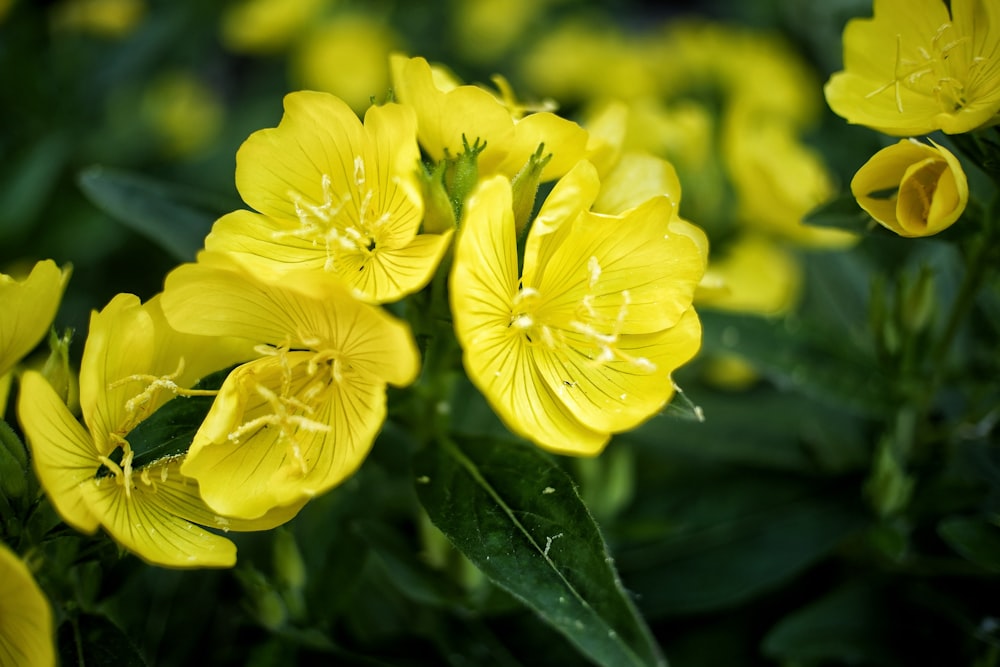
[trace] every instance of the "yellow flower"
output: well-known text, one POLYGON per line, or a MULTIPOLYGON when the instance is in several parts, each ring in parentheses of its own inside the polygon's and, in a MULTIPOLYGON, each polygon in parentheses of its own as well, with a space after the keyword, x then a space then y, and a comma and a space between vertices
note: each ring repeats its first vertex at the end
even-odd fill
POLYGON ((181 472, 197 480, 208 506, 225 515, 255 518, 273 508, 304 501, 331 488, 353 473, 365 458, 386 416, 386 383, 403 386, 415 380, 420 360, 409 328, 380 309, 357 300, 335 283, 306 279, 278 284, 264 283, 229 257, 203 253, 196 264, 183 265, 167 276, 163 306, 173 326, 192 333, 245 337, 258 343, 259 358, 237 368, 229 375, 191 446, 181 472))
POLYGON ((217 136, 223 124, 225 111, 220 101, 211 88, 191 74, 181 71, 173 71, 159 75, 144 93, 141 107, 153 128, 160 136, 167 154, 173 156, 187 156, 194 155, 208 147, 217 136))
POLYGON ((362 14, 341 15, 315 27, 299 41, 291 57, 292 76, 301 88, 332 93, 345 101, 358 113, 363 113, 371 104, 372 98, 383 99, 389 89, 389 73, 388 60, 390 52, 396 48, 399 38, 384 21, 362 14))
POLYGON ((325 275, 348 286, 359 297, 372 302, 391 302, 426 285, 450 241, 451 234, 417 234, 424 210, 416 175, 420 164, 413 111, 396 104, 370 107, 363 124, 344 102, 326 93, 303 91, 285 96, 285 113, 278 127, 254 132, 237 152, 236 185, 245 202, 259 212, 237 211, 218 220, 205 243, 206 249, 237 254, 256 271, 278 277, 291 274, 325 275))
POLYGON ((752 229, 770 234, 802 246, 835 248, 849 246, 857 241, 857 236, 846 231, 809 226, 802 223, 802 219, 810 210, 832 198, 834 191, 833 178, 819 154, 804 143, 788 124, 750 113, 747 108, 737 107, 730 111, 726 125, 723 148, 726 162, 736 196, 736 212, 740 222, 752 229))
POLYGON ((46 597, 35 581, 25 563, 0 542, 0 665, 32 667, 44 667, 56 664, 55 659, 52 613, 46 597))
POLYGON ((949 151, 933 142, 927 145, 912 139, 904 139, 877 152, 855 175, 851 183, 851 189, 860 206, 882 225, 904 237, 919 237, 933 235, 946 229, 959 219, 968 202, 969 192, 966 176, 957 158, 949 151))
MULTIPOLYGON (((554 452, 591 456, 601 451, 612 434, 632 428, 659 411, 674 393, 670 372, 691 358, 700 346, 700 325, 690 300, 704 269, 704 254, 689 226, 676 218, 676 204, 667 196, 658 196, 614 215, 594 213, 590 208, 601 188, 595 168, 583 160, 556 185, 541 208, 529 232, 524 253, 523 272, 519 279, 511 187, 508 179, 498 176, 485 181, 470 199, 456 250, 450 285, 455 328, 468 374, 511 430, 554 452)), ((624 203, 630 199, 619 195, 611 198, 624 203)))
POLYGON ((20 281, 6 274, 0 274, 0 303, 3 309, 0 313, 0 379, 10 372, 13 367, 40 342, 48 330, 57 312, 64 288, 70 274, 69 268, 61 269, 51 260, 44 260, 35 264, 28 277, 20 281))
POLYGON ((927 134, 939 129, 948 134, 962 133, 996 123, 1000 105, 1000 5, 993 0, 951 0, 951 13, 943 0, 875 0, 873 18, 850 20, 844 32, 844 70, 833 75, 825 87, 826 97, 832 110, 852 123, 861 124, 888 134, 900 136, 927 134))
POLYGON ((296 0, 292 3, 285 0, 242 0, 227 6, 222 16, 221 31, 221 42, 232 52, 262 54, 278 52, 284 49, 320 15, 329 4, 329 0, 296 0))
POLYGON ((563 175, 585 154, 588 134, 577 124, 547 111, 532 113, 515 101, 504 79, 495 79, 501 89, 499 96, 477 86, 459 84, 444 71, 431 67, 425 59, 393 54, 390 65, 396 99, 416 112, 419 143, 435 162, 462 154, 466 144, 486 143, 478 159, 478 175, 482 177, 500 173, 512 178, 522 169, 541 144, 552 157, 541 172, 540 182, 548 181, 563 175))
POLYGON ((167 326, 157 297, 143 305, 134 295, 119 294, 99 313, 93 313, 80 371, 80 403, 87 429, 79 423, 40 373, 28 372, 23 375, 18 407, 19 418, 30 445, 37 476, 57 511, 68 524, 88 534, 102 526, 117 542, 151 564, 175 567, 224 567, 234 565, 236 548, 229 540, 201 528, 255 530, 271 528, 290 519, 298 508, 275 514, 253 523, 221 516, 205 507, 196 483, 179 472, 184 455, 169 455, 146 462, 129 444, 129 432, 176 394, 190 395, 188 388, 204 375, 248 357, 248 343, 179 334, 167 326))
POLYGON ((51 22, 54 29, 87 32, 112 38, 123 37, 132 31, 142 19, 146 11, 146 3, 141 0, 64 0, 53 9, 51 22))
POLYGON ((713 258, 707 277, 721 287, 708 293, 699 292, 698 304, 731 311, 775 315, 789 310, 797 301, 802 282, 802 269, 793 255, 773 241, 763 236, 748 233, 741 235, 730 243, 722 255, 713 258))

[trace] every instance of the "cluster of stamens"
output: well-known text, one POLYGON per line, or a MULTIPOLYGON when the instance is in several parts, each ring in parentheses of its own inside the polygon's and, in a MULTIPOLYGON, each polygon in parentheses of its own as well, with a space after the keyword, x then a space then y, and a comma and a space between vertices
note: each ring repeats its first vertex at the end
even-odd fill
MULTIPOLYGON (((600 365, 615 361, 624 362, 645 373, 655 372, 656 364, 644 357, 632 356, 620 349, 618 345, 631 303, 631 296, 628 290, 620 291, 621 301, 614 319, 609 322, 607 317, 600 315, 595 306, 596 288, 601 276, 601 268, 598 259, 592 256, 588 261, 589 278, 586 292, 578 306, 576 315, 562 327, 554 326, 540 320, 537 315, 537 310, 542 298, 537 289, 530 287, 522 287, 513 299, 509 327, 522 333, 529 344, 540 344, 550 349, 567 346, 566 329, 582 336, 596 348, 596 353, 590 357, 593 364, 600 365)), ((575 384, 571 381, 566 382, 570 385, 575 384)))
POLYGON ((324 271, 334 271, 338 269, 338 257, 343 254, 361 254, 366 259, 371 257, 378 245, 381 232, 392 216, 389 212, 379 212, 374 205, 376 197, 374 189, 367 184, 365 165, 363 158, 357 155, 354 159, 353 178, 357 200, 352 192, 335 192, 330 175, 323 174, 321 180, 323 199, 320 203, 313 202, 298 192, 291 190, 287 193, 294 205, 299 224, 297 228, 272 232, 272 238, 278 240, 288 237, 308 241, 315 247, 322 247, 325 253, 324 271), (348 205, 356 201, 356 208, 348 205))
POLYGON ((278 442, 286 446, 300 474, 305 475, 309 468, 297 436, 299 432, 324 433, 331 431, 330 426, 314 419, 317 401, 332 382, 339 383, 343 380, 346 369, 340 355, 331 350, 316 351, 305 363, 298 366, 308 379, 303 387, 297 390, 293 388, 296 378, 288 357, 290 351, 287 346, 279 347, 262 346, 257 350, 262 354, 278 357, 282 370, 280 386, 276 388, 259 382, 253 384, 253 391, 266 402, 270 412, 247 420, 228 434, 228 441, 233 444, 239 444, 267 426, 278 428, 278 442))
POLYGON ((902 87, 924 94, 930 94, 937 98, 945 111, 950 112, 958 111, 968 103, 967 81, 973 69, 982 65, 988 60, 980 56, 973 57, 966 72, 955 72, 954 61, 951 57, 951 52, 970 38, 965 36, 954 39, 947 39, 953 27, 949 21, 940 26, 930 41, 929 49, 921 45, 916 50, 919 60, 903 57, 902 37, 897 35, 896 52, 893 79, 867 94, 865 98, 871 98, 891 89, 894 93, 897 111, 903 113, 902 87))

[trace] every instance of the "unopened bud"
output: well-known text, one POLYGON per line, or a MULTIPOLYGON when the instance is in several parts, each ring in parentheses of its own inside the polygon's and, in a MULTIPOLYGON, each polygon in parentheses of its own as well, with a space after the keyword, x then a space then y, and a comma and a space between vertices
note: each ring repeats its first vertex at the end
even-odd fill
POLYGON ((430 172, 420 168, 418 175, 422 188, 424 207, 423 232, 432 234, 443 233, 456 226, 456 211, 445 187, 444 178, 447 162, 440 162, 430 172))
POLYGON ((53 328, 49 332, 48 343, 51 352, 41 368, 41 373, 72 412, 76 412, 79 406, 79 385, 77 376, 70 367, 69 358, 69 349, 74 330, 67 328, 60 337, 53 328))
POLYGON ((519 235, 523 233, 527 226, 532 214, 542 171, 551 158, 552 154, 544 154, 544 144, 540 144, 535 153, 531 155, 526 163, 515 176, 512 181, 513 206, 515 227, 519 235))

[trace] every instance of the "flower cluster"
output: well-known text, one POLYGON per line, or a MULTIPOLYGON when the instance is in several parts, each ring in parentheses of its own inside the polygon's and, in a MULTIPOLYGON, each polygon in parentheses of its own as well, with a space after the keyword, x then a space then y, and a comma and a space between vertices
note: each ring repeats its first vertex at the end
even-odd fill
MULTIPOLYGON (((860 124, 892 136, 925 135, 939 130, 949 135, 967 134, 999 123, 1000 115, 1000 9, 989 0, 921 1, 875 0, 872 18, 853 19, 844 31, 844 70, 834 74, 824 88, 830 108, 850 122, 860 124)), ((958 159, 944 146, 904 140, 879 152, 859 170, 850 187, 858 202, 878 223, 904 237, 917 237, 938 234, 959 219, 968 201, 967 178, 958 159)))
MULTIPOLYGON (((288 94, 279 126, 252 133, 237 153, 236 186, 250 210, 236 210, 217 219, 196 261, 179 266, 166 277, 163 293, 142 304, 136 296, 121 293, 92 318, 79 375, 82 424, 41 373, 23 374, 18 414, 32 449, 35 473, 67 524, 89 534, 101 527, 120 544, 152 564, 176 567, 232 566, 235 545, 216 531, 264 530, 290 520, 308 501, 340 484, 361 466, 388 416, 387 386, 406 387, 421 375, 421 352, 409 323, 390 313, 391 305, 419 294, 430 311, 451 313, 443 322, 420 317, 422 337, 461 344, 439 372, 465 371, 510 430, 553 452, 590 456, 599 453, 613 434, 632 428, 660 411, 676 391, 670 374, 698 351, 702 331, 691 302, 707 264, 707 240, 702 231, 679 217, 680 187, 672 166, 661 159, 623 150, 619 142, 552 113, 520 104, 501 77, 496 91, 464 84, 425 60, 396 55, 390 60, 395 101, 370 106, 361 120, 345 101, 326 93, 305 91, 288 94), (554 183, 540 208, 534 201, 543 183, 554 183)), ((38 343, 33 332, 18 348, 38 343)))

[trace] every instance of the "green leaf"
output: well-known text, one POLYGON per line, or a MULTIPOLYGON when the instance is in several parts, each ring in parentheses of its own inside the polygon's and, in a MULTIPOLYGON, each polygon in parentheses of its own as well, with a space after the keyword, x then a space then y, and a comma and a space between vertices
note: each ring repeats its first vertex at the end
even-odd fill
POLYGON ((647 461, 637 487, 645 492, 637 498, 631 515, 624 519, 618 530, 629 538, 630 546, 619 551, 619 566, 633 590, 639 591, 642 610, 648 615, 675 615, 697 613, 732 607, 779 586, 826 556, 842 541, 866 524, 867 516, 853 485, 841 492, 832 485, 794 479, 784 474, 753 473, 744 469, 726 469, 715 466, 674 466, 669 471, 657 470, 647 461))
POLYGON ((785 391, 763 384, 738 394, 713 390, 703 385, 693 384, 684 388, 702 410, 703 422, 671 418, 670 412, 650 420, 636 429, 616 436, 616 441, 639 447, 655 458, 676 461, 680 458, 697 461, 738 464, 760 468, 812 471, 842 471, 867 467, 870 458, 859 421, 802 394, 785 391))
POLYGON ((762 648, 766 655, 783 663, 876 664, 883 665, 896 664, 884 638, 892 631, 891 614, 885 602, 886 592, 878 590, 868 583, 857 583, 839 589, 782 619, 765 637, 762 648))
POLYGON ((207 197, 123 171, 96 166, 83 169, 78 178, 81 189, 97 207, 129 228, 154 242, 180 261, 193 261, 217 215, 218 203, 207 201, 207 197))
POLYGON ((809 327, 807 323, 791 316, 781 319, 769 319, 752 315, 732 314, 704 309, 699 312, 703 325, 703 343, 706 351, 739 355, 783 386, 789 386, 817 398, 843 406, 859 414, 881 416, 890 407, 888 381, 876 371, 875 361, 842 335, 834 337, 809 327))
POLYGON ((812 226, 840 229, 860 234, 871 232, 877 225, 866 211, 859 206, 853 194, 848 192, 818 206, 807 213, 803 218, 803 223, 812 226))
POLYGON ((27 468, 27 457, 24 445, 5 420, 0 419, 0 494, 7 499, 21 498, 27 494, 29 474, 27 468))
POLYGON ((620 581, 601 534, 567 474, 542 452, 526 444, 483 439, 430 445, 416 456, 415 467, 418 495, 432 520, 458 549, 498 585, 526 604, 598 665, 665 665, 663 656, 620 581))
POLYGON ((1000 527, 979 517, 951 517, 941 521, 938 525, 938 533, 955 551, 971 562, 989 571, 1000 572, 1000 527))

